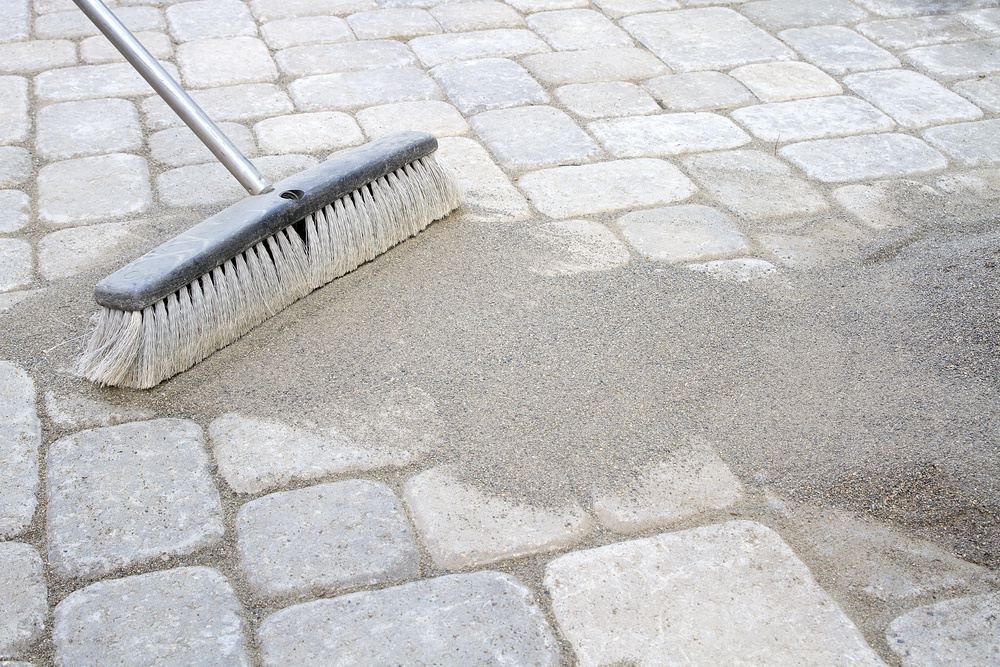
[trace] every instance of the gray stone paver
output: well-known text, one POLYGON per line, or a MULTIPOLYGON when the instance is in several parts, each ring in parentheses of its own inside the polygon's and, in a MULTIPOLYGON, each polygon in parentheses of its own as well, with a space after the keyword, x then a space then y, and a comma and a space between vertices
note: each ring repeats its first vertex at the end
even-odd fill
POLYGON ((860 24, 854 27, 864 35, 885 48, 902 49, 952 42, 958 42, 979 39, 980 35, 970 29, 954 16, 925 16, 923 17, 874 21, 860 24))
POLYGON ((541 82, 555 85, 607 81, 638 81, 664 73, 667 69, 663 62, 648 52, 637 48, 625 47, 621 48, 595 49, 583 51, 544 53, 525 57, 521 59, 522 64, 541 82))
POLYGON ((768 30, 779 30, 787 28, 800 28, 818 25, 843 24, 853 24, 870 16, 867 12, 848 0, 831 0, 818 4, 810 0, 762 0, 740 4, 739 11, 768 30))
POLYGON ((152 199, 147 161, 136 155, 117 153, 50 163, 38 172, 38 209, 40 218, 50 225, 60 226, 92 223, 115 217, 120 217, 144 211, 150 206, 152 199))
MULTIPOLYGON (((164 129, 147 136, 147 140, 152 158, 165 165, 175 167, 215 161, 214 156, 187 126, 164 129)), ((242 124, 228 122, 216 123, 226 136, 248 157, 256 157, 257 149, 251 131, 242 124)))
POLYGON ((959 19, 974 28, 981 33, 993 36, 1000 36, 1000 8, 994 7, 966 12, 959 14, 959 19))
POLYGON ((11 656, 21 654, 39 637, 46 623, 47 609, 47 593, 42 560, 36 550, 28 545, 15 542, 2 542, 0 546, 0 594, 5 603, 0 608, 0 656, 11 656))
POLYGON ((627 264, 630 259, 629 250, 606 225, 587 220, 560 220, 545 224, 534 231, 534 238, 539 241, 542 247, 532 249, 533 263, 528 269, 534 273, 549 277, 573 276, 577 274, 608 271, 627 264))
POLYGON ((360 11, 376 9, 376 0, 251 0, 249 4, 252 14, 260 21, 265 22, 280 19, 328 15, 341 16, 360 11))
POLYGON ((559 649, 553 634, 536 604, 532 592, 510 575, 487 571, 468 574, 456 574, 372 592, 364 592, 289 607, 266 618, 259 632, 265 664, 302 667, 325 665, 337 660, 346 664, 397 664, 458 667, 496 664, 554 666, 559 664, 559 649))
POLYGON ((369 138, 375 138, 398 132, 410 130, 424 131, 440 137, 469 134, 471 130, 463 115, 452 105, 445 102, 433 101, 404 102, 368 107, 357 112, 356 119, 369 138))
POLYGON ((648 259, 673 263, 708 259, 721 255, 728 255, 745 250, 748 246, 747 240, 729 217, 710 207, 694 204, 689 204, 628 213, 618 219, 617 223, 626 241, 638 252, 648 259))
POLYGON ((952 86, 953 90, 969 99, 984 110, 994 112, 1000 112, 1000 77, 984 77, 966 81, 958 82, 952 86))
MULTIPOLYGON (((111 63, 100 65, 88 65, 59 69, 46 70, 35 77, 34 89, 37 101, 44 102, 52 102, 111 97, 127 97, 151 94, 152 89, 128 63, 111 63)), ((176 67, 170 62, 161 64, 175 79, 179 78, 176 67)))
POLYGON ((891 130, 896 126, 890 118, 865 101, 845 96, 834 96, 757 105, 736 110, 730 115, 738 122, 745 126, 758 138, 770 142, 789 142, 891 130))
POLYGON ((589 124, 588 128, 607 150, 616 157, 668 156, 700 151, 735 148, 750 142, 750 137, 725 117, 714 113, 698 112, 621 118, 595 121, 589 124))
POLYGON ((507 4, 485 0, 476 0, 471 2, 455 3, 445 3, 432 8, 430 12, 445 30, 451 32, 460 32, 507 28, 519 28, 525 25, 525 21, 517 11, 507 4))
POLYGON ((24 77, 14 76, 0 76, 0 144, 17 143, 25 140, 31 127, 31 120, 29 116, 28 83, 24 77))
POLYGON ((66 40, 35 40, 23 42, 14 42, 0 45, 0 74, 19 73, 33 73, 58 68, 67 67, 77 64, 77 49, 73 42, 66 40))
POLYGON ((528 26, 543 38, 556 50, 580 50, 600 48, 628 47, 633 45, 632 39, 599 12, 587 9, 571 9, 562 11, 540 12, 530 15, 527 19, 528 26))
POLYGON ((837 81, 814 66, 807 63, 797 62, 775 62, 747 65, 733 70, 728 74, 743 84, 762 102, 780 102, 804 98, 838 95, 844 91, 837 81))
MULTIPOLYGON (((272 84, 244 84, 235 86, 191 91, 191 96, 216 122, 225 121, 241 121, 270 116, 291 113, 295 108, 287 92, 272 84)), ((154 96, 143 101, 141 107, 147 127, 152 131, 183 124, 179 117, 160 98, 154 96)))
POLYGON ((941 126, 926 131, 923 135, 927 142, 967 166, 978 167, 994 166, 1000 164, 1000 119, 941 126))
POLYGON ((443 162, 449 165, 465 197, 461 214, 474 220, 495 222, 522 220, 530 216, 530 208, 527 201, 479 143, 464 137, 445 138, 439 140, 439 154, 443 162))
POLYGON ((431 73, 458 109, 466 115, 488 110, 535 104, 547 104, 550 100, 549 96, 527 71, 512 60, 500 58, 489 58, 479 60, 451 62, 432 68, 431 73))
POLYGON ((661 107, 650 95, 634 84, 623 82, 596 82, 581 84, 571 84, 555 89, 555 95, 559 102, 571 112, 586 120, 601 118, 653 114, 661 111, 661 107))
POLYGON ((298 79, 289 85, 289 90, 297 108, 304 111, 346 110, 395 102, 410 101, 441 100, 444 96, 439 86, 421 69, 410 67, 396 67, 319 75, 298 79))
POLYGON ((265 42, 273 49, 284 49, 299 46, 350 41, 354 40, 354 34, 344 19, 332 16, 318 16, 314 17, 298 17, 272 21, 261 26, 260 31, 265 42))
POLYGON ((435 35, 415 38, 408 43, 424 65, 431 67, 454 60, 466 60, 490 57, 511 57, 547 51, 551 48, 534 33, 528 30, 516 29, 494 29, 459 33, 435 35))
MULTIPOLYGON (((86 64, 100 64, 116 62, 124 62, 124 58, 118 50, 101 34, 81 41, 79 49, 80 53, 80 59, 86 64)), ((139 32, 134 35, 140 42, 153 56, 159 60, 171 59, 173 55, 173 45, 169 36, 160 32, 139 32)))
POLYGON ((245 667, 251 664, 247 652, 240 604, 226 578, 216 570, 206 567, 185 567, 99 582, 71 593, 55 607, 53 640, 57 665, 100 664, 133 667, 152 664, 211 665, 245 667))
POLYGON ((883 110, 905 128, 913 129, 934 125, 979 119, 983 114, 980 109, 935 81, 919 73, 905 70, 860 73, 846 77, 843 82, 852 90, 883 110))
MULTIPOLYGON (((0 361, 0 397, 4 398, 0 406, 0 450, 4 464, 0 470, 0 538, 8 538, 16 535, 30 524, 36 506, 35 495, 38 489, 38 454, 41 443, 41 426, 36 412, 34 383, 23 369, 9 361, 0 361)), ((4 253, 4 264, 11 260, 4 253)))
POLYGON ((892 68, 900 65, 899 60, 889 52, 877 46, 849 28, 838 26, 818 26, 809 28, 783 30, 779 36, 799 52, 805 59, 831 74, 840 75, 853 72, 892 68))
POLYGON ((270 118, 254 124, 254 133, 261 151, 266 154, 311 153, 327 152, 363 143, 364 137, 356 121, 349 115, 339 112, 316 112, 270 118))
POLYGON ((13 146, 0 146, 0 187, 10 187, 19 185, 26 181, 32 170, 32 158, 30 153, 24 148, 13 146))
POLYGON ((29 31, 31 16, 29 8, 29 0, 11 0, 0 6, 0 42, 28 39, 29 31))
POLYGON ((297 77, 310 75, 387 67, 400 67, 415 64, 415 58, 412 53, 405 45, 389 40, 371 40, 367 41, 332 44, 319 44, 287 48, 278 52, 275 58, 282 73, 297 77))
POLYGON ((807 175, 822 182, 841 182, 930 173, 943 169, 948 165, 945 157, 917 138, 900 134, 883 134, 819 140, 792 144, 779 150, 779 154, 805 171, 807 175))
POLYGON ((900 658, 904 667, 920 667, 927 665, 946 667, 964 665, 990 665, 1000 663, 1000 633, 997 628, 1000 615, 1000 594, 994 593, 964 598, 952 599, 916 608, 892 621, 886 632, 886 639, 890 647, 900 658))
POLYGON ((442 33, 442 28, 435 18, 426 10, 414 8, 400 8, 381 9, 376 11, 355 13, 348 17, 347 21, 357 38, 361 40, 399 38, 404 39, 433 34, 442 33))
POLYGON ((278 78, 278 71, 268 49, 264 43, 255 37, 233 37, 225 38, 203 39, 184 43, 177 47, 176 59, 186 85, 192 88, 199 88, 225 86, 247 83, 269 82, 278 78))
POLYGON ((255 591, 264 596, 317 595, 363 586, 416 578, 420 572, 417 549, 404 515, 393 492, 383 484, 365 480, 352 480, 276 493, 252 501, 240 507, 236 520, 237 548, 243 570, 255 591))
MULTIPOLYGON (((69 39, 99 35, 99 31, 81 11, 72 10, 44 14, 35 19, 33 27, 34 37, 41 39, 69 39)), ((157 8, 137 6, 138 7, 116 7, 111 10, 130 31, 158 30, 164 27, 162 11, 157 8)))
POLYGON ((903 58, 917 68, 942 81, 996 74, 1000 73, 1000 37, 991 39, 971 41, 914 48, 904 52, 903 58))
POLYGON ((38 243, 38 271, 45 280, 53 280, 73 276, 103 261, 114 260, 122 244, 129 236, 129 227, 123 223, 105 223, 61 230, 48 234, 38 243))
POLYGON ((147 563, 166 555, 186 555, 219 542, 223 534, 220 498, 212 482, 201 429, 192 422, 176 419, 161 419, 83 431, 52 443, 46 457, 48 561, 54 573, 61 578, 102 576, 133 565, 147 563))
POLYGON ((511 168, 520 169, 589 161, 598 154, 599 148, 565 113, 554 108, 545 106, 532 106, 483 112, 469 119, 472 127, 502 164, 511 168))
POLYGON ((16 190, 0 190, 0 234, 10 234, 23 228, 28 222, 31 209, 31 199, 26 193, 16 190))
POLYGON ((111 98, 60 103, 42 107, 38 112, 35 145, 37 154, 49 160, 58 160, 90 155, 136 151, 142 148, 143 140, 138 113, 133 103, 123 99, 111 98))
POLYGON ((166 8, 165 12, 170 34, 178 43, 202 39, 257 35, 257 27, 251 16, 246 4, 237 0, 198 0, 191 2, 183 2, 166 8))
POLYGON ((931 14, 940 14, 956 9, 972 9, 995 5, 995 0, 962 0, 956 3, 942 3, 937 0, 856 0, 860 5, 881 16, 892 17, 907 17, 931 14))
POLYGON ((646 81, 643 85, 666 109, 673 111, 698 111, 728 108, 752 103, 756 101, 753 95, 737 80, 720 72, 709 71, 667 75, 646 81))

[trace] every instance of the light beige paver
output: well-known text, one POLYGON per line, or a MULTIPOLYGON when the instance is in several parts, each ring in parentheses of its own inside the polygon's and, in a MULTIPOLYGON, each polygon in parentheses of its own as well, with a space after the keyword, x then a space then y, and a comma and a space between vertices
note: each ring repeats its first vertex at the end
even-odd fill
POLYGON ((338 112, 317 112, 270 118, 254 124, 254 132, 261 150, 264 154, 314 153, 327 152, 363 143, 364 138, 356 121, 349 115, 338 112))
POLYGON ((634 84, 623 82, 596 82, 590 83, 565 85, 555 90, 555 95, 559 102, 573 113, 587 120, 601 118, 655 114, 661 112, 661 107, 650 95, 634 84))
POLYGON ((619 218, 617 223, 626 241, 641 254, 649 259, 673 263, 708 259, 722 255, 729 255, 747 249, 747 240, 729 217, 710 207, 692 204, 653 209, 629 213, 619 218))
POLYGON ((461 137, 439 139, 438 158, 451 169, 464 196, 461 214, 475 220, 493 222, 523 220, 531 215, 531 210, 525 198, 512 184, 506 175, 477 141, 461 137))
POLYGON ((804 62, 775 62, 748 65, 737 68, 730 72, 730 76, 740 81, 762 102, 778 102, 804 98, 838 95, 844 90, 837 81, 814 66, 804 62))
POLYGON ((587 127, 608 151, 616 157, 668 156, 700 151, 736 148, 752 141, 748 135, 723 116, 706 112, 669 114, 600 120, 589 123, 587 127))
POLYGON ((541 81, 552 85, 606 81, 637 81, 662 74, 668 70, 662 61, 643 49, 625 47, 623 48, 595 49, 583 51, 544 53, 521 58, 522 64, 536 77, 541 81))
POLYGON ((842 182, 930 173, 943 169, 948 165, 945 157, 917 138, 900 134, 883 134, 819 140, 792 144, 779 150, 780 155, 805 171, 807 175, 823 182, 842 182))
POLYGON ((736 110, 730 115, 738 122, 745 126, 758 138, 770 142, 789 142, 892 130, 896 125, 890 118, 865 101, 845 96, 833 96, 757 105, 736 110))

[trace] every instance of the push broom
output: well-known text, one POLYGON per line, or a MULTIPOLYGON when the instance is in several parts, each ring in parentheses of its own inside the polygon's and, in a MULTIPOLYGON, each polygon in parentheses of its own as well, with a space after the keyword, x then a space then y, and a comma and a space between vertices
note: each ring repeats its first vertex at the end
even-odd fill
POLYGON ((417 132, 399 133, 339 154, 321 164, 271 185, 100 0, 74 0, 79 7, 247 190, 251 195, 163 244, 99 282, 93 292, 100 307, 93 334, 79 362, 79 373, 99 385, 147 389, 185 370, 235 340, 288 305, 414 235, 459 206, 459 192, 445 169, 434 159, 438 141, 431 135, 417 132))

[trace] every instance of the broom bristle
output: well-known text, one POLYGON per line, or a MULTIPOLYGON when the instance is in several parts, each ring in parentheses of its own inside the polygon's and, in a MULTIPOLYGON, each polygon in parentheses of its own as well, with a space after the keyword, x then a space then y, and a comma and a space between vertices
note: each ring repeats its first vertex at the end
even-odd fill
POLYGON ((452 178, 430 154, 368 184, 307 216, 301 225, 289 226, 232 258, 162 300, 139 311, 125 311, 102 307, 97 315, 95 330, 79 364, 79 373, 96 384, 146 389, 188 368, 229 344, 301 297, 369 261, 451 212, 459 203, 459 194, 452 178))

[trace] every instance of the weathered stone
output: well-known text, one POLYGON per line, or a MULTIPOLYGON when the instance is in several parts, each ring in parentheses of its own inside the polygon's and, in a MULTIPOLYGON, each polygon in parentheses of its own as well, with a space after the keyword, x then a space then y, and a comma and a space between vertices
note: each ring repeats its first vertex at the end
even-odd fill
POLYGON ((289 87, 293 99, 297 107, 302 111, 346 110, 395 102, 410 101, 437 100, 444 98, 441 90, 433 80, 420 69, 409 67, 398 67, 352 72, 346 72, 306 77, 293 82, 289 87))
POLYGON ((806 59, 822 69, 832 74, 841 75, 854 72, 900 67, 900 63, 892 54, 882 49, 850 29, 840 26, 817 26, 809 28, 784 30, 778 36, 790 45, 806 59))
POLYGON ((905 17, 944 13, 958 8, 965 9, 972 9, 985 6, 995 5, 995 0, 960 0, 956 3, 947 2, 943 3, 938 0, 855 0, 861 5, 871 11, 882 16, 895 17, 905 17))
POLYGON ((765 141, 779 143, 875 132, 893 129, 896 125, 891 119, 864 101, 852 97, 834 96, 757 105, 736 110, 731 114, 734 119, 746 127, 757 137, 765 141))
POLYGON ((590 215, 625 209, 650 207, 681 201, 693 195, 697 190, 693 183, 674 166, 661 160, 644 158, 578 166, 568 166, 532 172, 521 177, 519 183, 537 209, 544 214, 554 218, 566 218, 583 215, 590 215))
MULTIPOLYGON (((98 35, 83 40, 80 44, 80 56, 84 63, 91 64, 100 64, 118 62, 124 62, 124 58, 104 35, 98 35)), ((173 47, 170 38, 162 32, 139 32, 134 35, 146 49, 158 60, 169 59, 173 57, 173 47)))
POLYGON ((641 665, 670 664, 741 664, 884 665, 836 604, 815 582, 809 570, 775 532, 760 524, 748 521, 733 521, 564 555, 546 567, 545 585, 552 597, 554 614, 563 633, 575 650, 580 666, 621 663, 641 665))
POLYGON ((381 40, 335 44, 321 44, 288 48, 279 52, 275 57, 282 72, 294 76, 301 76, 359 70, 409 66, 415 63, 415 58, 406 46, 394 41, 381 40))
POLYGON ((921 47, 908 50, 903 55, 905 60, 939 80, 948 81, 957 79, 1000 74, 1000 38, 921 47))
POLYGON ((166 556, 184 556, 219 542, 223 534, 220 498, 212 482, 200 428, 192 422, 178 419, 162 419, 83 431, 52 443, 46 456, 48 561, 55 575, 63 578, 99 576, 166 556))
POLYGON ((26 652, 43 631, 47 614, 47 593, 42 561, 35 549, 28 545, 14 542, 0 543, 0 595, 5 602, 0 608, 0 655, 11 656, 26 652))
MULTIPOLYGON (((97 98, 118 97, 129 97, 149 94, 153 92, 148 83, 126 62, 100 65, 90 65, 45 71, 35 77, 35 88, 36 102, 55 102, 97 98)), ((161 63, 171 76, 178 80, 178 72, 172 63, 161 63)))
POLYGON ((473 117, 470 122, 476 133, 483 139, 500 162, 511 168, 518 169, 556 165, 588 161, 599 152, 598 146, 563 112, 545 105, 484 112, 473 117))
MULTIPOLYGON (((148 137, 148 142, 153 159, 170 167, 174 167, 215 161, 215 157, 194 133, 186 126, 163 130, 148 137)), ((256 156, 257 148, 249 129, 237 123, 219 122, 218 126, 229 139, 248 157, 256 156)))
POLYGON ((440 65, 431 70, 432 75, 459 109, 467 115, 489 110, 534 104, 543 104, 549 102, 549 96, 542 88, 521 66, 510 60, 501 58, 489 58, 480 60, 452 62, 440 65))
POLYGON ((495 29, 449 34, 433 35, 415 38, 409 44, 418 57, 426 66, 431 67, 454 60, 467 60, 491 57, 511 57, 550 51, 548 45, 532 32, 528 30, 512 29, 495 29))
POLYGON ((727 69, 754 62, 791 59, 793 55, 790 50, 773 37, 756 27, 745 18, 729 8, 711 7, 631 16, 621 20, 620 24, 675 71, 682 72, 715 69, 727 69))
POLYGON ((401 7, 397 8, 380 9, 375 11, 361 12, 350 15, 347 20, 357 39, 404 39, 440 33, 441 27, 432 15, 423 9, 401 7))
POLYGON ((522 220, 528 217, 531 212, 526 200, 511 183, 505 173, 498 167, 479 143, 467 138, 440 138, 437 155, 442 162, 450 168, 463 194, 462 214, 474 220, 492 222, 522 220))
POLYGON ((0 233, 6 234, 18 231, 27 224, 31 208, 29 196, 23 192, 15 190, 0 190, 0 233))
POLYGON ((984 77, 966 81, 959 82, 953 85, 954 90, 972 101, 985 110, 995 112, 1000 111, 1000 77, 984 77))
POLYGON ((736 80, 720 72, 692 72, 684 74, 667 75, 646 81, 643 85, 666 109, 673 111, 698 111, 733 107, 754 102, 754 96, 736 80))
POLYGON ((270 82, 278 78, 277 69, 266 46, 260 40, 253 37, 233 37, 231 38, 205 39, 181 44, 177 50, 177 61, 186 84, 194 88, 225 86, 247 83, 270 82))
POLYGON ((357 112, 356 119, 368 137, 375 139, 392 133, 410 130, 427 132, 439 137, 467 134, 470 129, 462 114, 449 103, 437 101, 395 103, 366 108, 357 112))
POLYGON ((11 238, 0 238, 0 293, 25 288, 31 284, 33 263, 32 254, 32 246, 28 241, 11 238))
POLYGON ((60 226, 93 222, 140 212, 149 207, 151 198, 148 168, 144 159, 135 155, 111 154, 52 163, 41 169, 38 176, 38 206, 40 219, 51 225, 60 226))
POLYGON ((926 16, 914 18, 882 20, 859 24, 854 28, 883 47, 895 49, 905 49, 936 44, 979 39, 980 35, 969 29, 954 16, 926 16))
MULTIPOLYGON (((245 84, 236 86, 214 89, 196 90, 189 91, 191 96, 215 122, 228 121, 241 121, 293 112, 294 107, 289 97, 283 90, 272 84, 245 84)), ((183 124, 176 114, 158 97, 153 97, 143 101, 142 110, 146 117, 146 123, 153 130, 162 129, 183 124)))
POLYGON ((270 22, 263 25, 260 29, 264 41, 273 49, 285 49, 299 46, 319 44, 328 44, 352 41, 354 37, 353 33, 345 20, 337 17, 329 16, 315 16, 284 19, 270 22))
POLYGON ((980 167, 994 166, 1000 164, 1000 120, 993 119, 983 121, 943 126, 930 129, 923 133, 925 141, 967 166, 980 167))
POLYGON ((712 208, 700 205, 683 205, 633 212, 620 217, 617 222, 626 241, 636 250, 649 259, 674 263, 710 258, 714 256, 730 254, 744 250, 747 246, 747 240, 728 217, 712 208))
POLYGON ((808 176, 824 182, 842 182, 929 173, 945 168, 948 162, 942 155, 915 137, 898 134, 882 134, 810 141, 793 144, 779 150, 780 155, 805 171, 808 176))
POLYGON ((476 0, 471 2, 453 3, 446 3, 433 8, 429 11, 445 30, 452 32, 462 32, 508 28, 519 28, 526 24, 516 10, 504 3, 487 0, 476 0))
POLYGON ((684 164, 688 171, 706 190, 731 211, 744 219, 757 220, 767 220, 797 215, 807 216, 821 212, 827 208, 826 201, 818 191, 805 181, 794 176, 792 171, 786 164, 764 152, 748 150, 706 153, 685 158, 684 164))
POLYGON ((338 112, 316 112, 277 117, 258 122, 254 126, 254 131, 261 150, 266 154, 310 153, 327 152, 363 143, 364 137, 358 125, 351 116, 338 112))
POLYGON ((26 140, 31 126, 31 121, 29 117, 28 86, 26 78, 15 76, 0 76, 0 144, 13 143, 18 143, 26 140))
POLYGON ((134 151, 142 148, 143 140, 137 111, 131 102, 121 99, 102 99, 60 103, 42 107, 37 116, 36 149, 41 156, 51 160, 56 160, 89 155, 134 151))
POLYGON ((68 229, 53 232, 43 237, 38 246, 38 270, 45 280, 54 280, 74 276, 104 261, 112 259, 116 256, 116 252, 129 235, 129 227, 122 223, 107 223, 68 229))
MULTIPOLYGON (((34 34, 37 39, 73 39, 100 34, 98 29, 81 11, 74 10, 49 13, 36 18, 34 22, 34 34)), ((139 31, 160 30, 165 28, 161 11, 154 7, 116 7, 111 10, 131 32, 139 31)))
POLYGON ((842 24, 852 24, 869 17, 867 12, 847 0, 829 0, 819 5, 809 0, 764 0, 740 4, 740 12, 769 30, 779 30, 787 28, 801 28, 819 25, 842 24))
POLYGON ((74 42, 66 40, 35 40, 31 41, 0 44, 0 74, 21 73, 30 73, 71 66, 77 64, 76 49, 74 42))
POLYGON ((573 113, 587 120, 599 118, 644 115, 659 113, 662 109, 651 96, 634 84, 623 82, 597 82, 582 84, 572 84, 556 89, 555 94, 560 103, 573 113))
POLYGON ((680 6, 677 0, 596 0, 595 4, 610 18, 615 19, 636 14, 649 13, 676 9, 680 6))
POLYGON ((437 567, 445 569, 456 569, 486 564, 567 547, 591 532, 593 521, 574 501, 554 509, 536 508, 487 494, 457 479, 447 467, 437 467, 411 478, 404 487, 404 498, 418 532, 437 567))
POLYGON ((631 117, 595 121, 588 124, 588 128, 607 150, 616 157, 667 156, 699 151, 736 148, 750 142, 750 137, 726 118, 713 113, 702 112, 698 113, 679 113, 640 117, 631 117))
POLYGON ((251 0, 250 5, 251 11, 259 21, 266 22, 278 19, 328 15, 341 16, 357 12, 376 8, 376 0, 251 0))
POLYGON ((628 263, 630 255, 628 250, 607 227, 599 223, 585 220, 565 220, 548 223, 534 230, 534 236, 545 247, 542 251, 534 254, 534 261, 529 270, 540 275, 554 277, 573 275, 582 273, 608 271, 628 263))
MULTIPOLYGON (((1000 36, 1000 8, 994 7, 987 8, 974 11, 964 12, 958 16, 961 20, 983 34, 995 36, 1000 36)), ((996 2, 986 3, 996 5, 996 2)))
POLYGON ((659 75, 669 70, 661 61, 644 49, 627 47, 623 48, 597 49, 582 51, 545 53, 527 56, 521 59, 522 64, 537 78, 545 83, 554 85, 606 81, 636 81, 659 75))
POLYGON ((364 592, 292 606, 273 614, 263 621, 259 632, 264 661, 267 665, 306 667, 330 664, 334 661, 374 664, 438 665, 444 667, 469 667, 499 664, 553 666, 560 664, 558 645, 534 599, 533 593, 509 575, 489 571, 445 576, 372 592, 364 592))
POLYGON ((571 9, 558 11, 540 12, 530 15, 527 20, 528 26, 542 37, 556 50, 580 50, 600 48, 629 47, 633 45, 632 39, 600 13, 589 9, 571 9))
MULTIPOLYGON (((216 162, 185 166, 161 173, 156 180, 156 187, 161 200, 167 205, 173 207, 200 206, 230 204, 246 196, 246 191, 224 166, 216 162)), ((255 158, 253 162, 266 178, 274 182, 304 170, 318 163, 317 159, 310 156, 290 154, 255 158)))
POLYGON ((415 577, 420 573, 418 552, 405 517, 394 494, 383 484, 365 480, 352 480, 271 494, 243 505, 237 515, 237 549, 249 582, 256 592, 264 596, 319 595, 365 585, 383 584, 415 577))
POLYGON ((1000 641, 997 630, 997 619, 1000 614, 1000 594, 993 593, 970 597, 947 600, 917 608, 895 619, 886 630, 886 640, 889 646, 900 658, 904 667, 921 667, 925 665, 955 666, 996 664, 1000 658, 1000 641))
MULTIPOLYGON (((38 453, 41 442, 41 430, 35 406, 35 391, 33 382, 21 368, 10 362, 0 360, 0 420, 0 453, 4 464, 0 468, 0 537, 8 538, 17 534, 26 528, 31 521, 35 511, 38 486, 38 453)), ((0 253, 5 264, 9 260, 4 254, 0 253)))
POLYGON ((55 607, 53 639, 57 664, 111 664, 129 667, 167 662, 182 665, 217 665, 221 667, 246 667, 251 664, 246 652, 240 604, 226 578, 216 570, 205 567, 185 567, 96 583, 72 593, 55 607))
POLYGON ((0 187, 16 186, 24 182, 32 172, 32 162, 31 155, 26 149, 18 147, 0 147, 0 187))
POLYGON ((739 258, 724 260, 713 260, 708 262, 688 264, 684 266, 690 270, 698 273, 702 273, 713 278, 741 282, 749 282, 763 278, 776 272, 777 268, 769 261, 753 258, 739 258))
POLYGON ((0 7, 0 42, 4 42, 27 39, 29 35, 29 30, 31 15, 28 4, 28 0, 9 0, 0 7))
POLYGON ((60 396, 49 390, 44 397, 45 411, 52 423, 58 427, 68 429, 83 429, 116 425, 132 421, 148 420, 155 417, 155 413, 146 409, 132 409, 97 400, 71 395, 60 396))
POLYGON ((925 196, 934 196, 934 190, 918 182, 906 180, 880 181, 869 184, 856 184, 844 186, 836 189, 833 194, 835 200, 864 224, 875 229, 882 230, 906 226, 913 222, 911 217, 899 211, 894 201, 899 197, 904 196, 912 199, 919 194, 925 196))
POLYGON ((873 103, 909 130, 932 125, 979 119, 983 114, 980 109, 938 83, 919 73, 906 70, 891 70, 890 71, 859 73, 845 78, 844 83, 853 91, 873 103))
POLYGON ((166 17, 171 36, 178 42, 185 42, 194 40, 243 36, 256 37, 257 27, 247 8, 246 4, 237 0, 200 0, 192 2, 184 2, 166 8, 166 17))
POLYGON ((732 70, 729 75, 740 81, 763 102, 776 102, 833 95, 839 95, 842 91, 841 86, 832 78, 814 66, 807 63, 797 62, 774 62, 748 65, 732 70))

